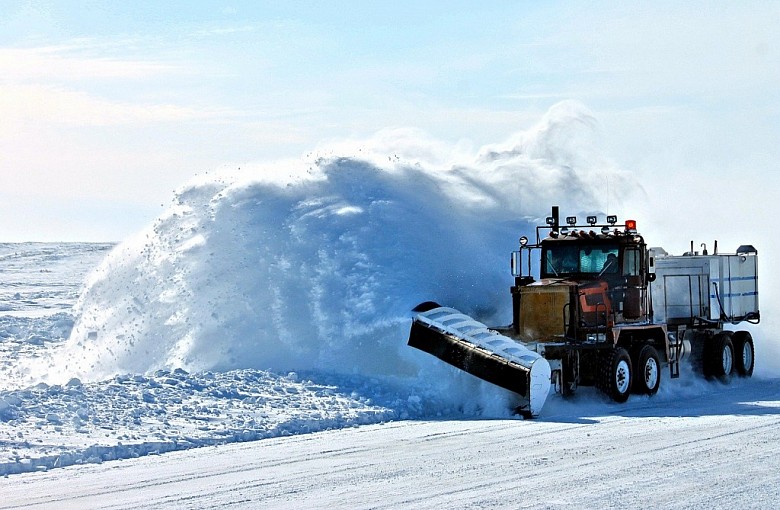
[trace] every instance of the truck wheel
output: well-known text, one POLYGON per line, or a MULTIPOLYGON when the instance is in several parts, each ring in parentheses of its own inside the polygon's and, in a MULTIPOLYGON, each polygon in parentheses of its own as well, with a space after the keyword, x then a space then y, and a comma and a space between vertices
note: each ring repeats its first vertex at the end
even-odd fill
POLYGON ((660 359, 656 349, 651 345, 645 345, 640 350, 635 360, 634 371, 634 392, 639 394, 654 395, 659 389, 661 380, 660 359))
POLYGON ((631 389, 632 379, 632 366, 629 354, 624 348, 618 347, 603 353, 600 362, 600 375, 598 383, 599 389, 616 402, 621 403, 625 402, 628 398, 631 389))
POLYGON ((706 346, 704 364, 705 372, 705 376, 715 378, 727 383, 734 367, 734 349, 730 331, 722 331, 714 336, 706 346))
POLYGON ((742 377, 751 377, 753 373, 755 360, 755 351, 751 333, 747 331, 737 331, 732 336, 732 340, 735 354, 734 363, 734 367, 737 374, 742 377))

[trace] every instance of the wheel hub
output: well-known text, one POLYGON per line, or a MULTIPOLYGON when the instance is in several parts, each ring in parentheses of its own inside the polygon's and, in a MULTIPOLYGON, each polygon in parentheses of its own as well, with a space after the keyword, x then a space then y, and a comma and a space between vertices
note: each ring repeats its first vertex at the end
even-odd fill
POLYGON ((644 369, 644 376, 647 389, 648 388, 655 388, 658 381, 659 373, 658 366, 656 362, 653 358, 649 358, 646 363, 644 369))
POLYGON ((742 352, 742 356, 743 366, 747 371, 752 367, 753 359, 753 352, 748 342, 745 342, 743 346, 742 352))
POLYGON ((628 387, 630 383, 630 368, 627 362, 622 359, 618 364, 615 374, 617 390, 621 393, 626 393, 629 389, 628 387))
MULTIPOLYGON (((730 374, 732 370, 733 360, 733 354, 731 349, 727 346, 723 349, 722 358, 723 373, 727 375, 730 374)), ((744 349, 743 351, 743 360, 744 358, 744 349)))

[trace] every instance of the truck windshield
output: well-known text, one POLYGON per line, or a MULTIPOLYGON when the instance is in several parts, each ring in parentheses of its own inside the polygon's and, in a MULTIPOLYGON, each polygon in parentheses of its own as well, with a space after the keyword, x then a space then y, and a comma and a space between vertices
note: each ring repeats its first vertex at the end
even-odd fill
POLYGON ((618 255, 618 247, 613 245, 578 244, 566 242, 544 247, 543 253, 543 277, 576 275, 589 276, 600 276, 604 274, 615 274, 619 272, 618 255))

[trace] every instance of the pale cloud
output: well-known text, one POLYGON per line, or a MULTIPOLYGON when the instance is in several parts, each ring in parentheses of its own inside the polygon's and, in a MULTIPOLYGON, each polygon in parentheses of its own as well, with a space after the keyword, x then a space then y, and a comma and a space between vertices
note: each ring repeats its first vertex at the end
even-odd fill
POLYGON ((192 33, 193 37, 202 37, 221 36, 255 32, 259 29, 256 26, 248 25, 243 26, 223 27, 217 27, 204 30, 199 30, 192 33))
POLYGON ((96 80, 115 81, 146 80, 177 69, 173 66, 152 61, 89 56, 83 54, 95 51, 94 43, 77 41, 69 44, 31 48, 0 48, 0 115, 5 121, 0 128, 0 132, 18 129, 20 125, 31 124, 38 126, 48 124, 70 126, 104 126, 133 123, 165 122, 220 117, 226 112, 200 110, 171 104, 148 104, 102 98, 92 92, 96 80))
POLYGON ((531 100, 562 100, 571 97, 571 93, 551 91, 553 92, 537 93, 513 93, 500 95, 498 99, 506 99, 522 101, 531 100))
POLYGON ((94 79, 134 79, 145 78, 174 70, 171 65, 150 61, 83 56, 77 55, 82 48, 69 45, 32 48, 0 48, 0 82, 13 83, 44 80, 59 82, 80 81, 94 79))
POLYGON ((50 124, 72 126, 105 126, 123 124, 158 122, 171 122, 189 120, 218 119, 232 116, 232 112, 216 110, 208 111, 168 104, 157 104, 145 105, 110 101, 92 96, 84 92, 44 85, 16 85, 6 86, 0 85, 0 116, 6 121, 0 126, 0 130, 17 130, 19 123, 50 124))

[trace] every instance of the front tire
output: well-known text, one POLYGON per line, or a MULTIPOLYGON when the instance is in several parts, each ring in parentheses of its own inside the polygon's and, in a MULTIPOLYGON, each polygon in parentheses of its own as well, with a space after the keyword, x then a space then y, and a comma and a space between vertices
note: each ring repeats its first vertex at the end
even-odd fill
POLYGON ((632 383, 632 366, 630 357, 627 351, 621 347, 617 347, 603 353, 600 363, 599 389, 616 402, 621 403, 626 402, 630 394, 632 383))
POLYGON ((642 347, 636 358, 634 368, 634 392, 639 394, 652 395, 656 394, 660 386, 661 378, 661 369, 660 358, 656 350, 653 346, 648 344, 642 347))
POLYGON ((734 368, 737 374, 741 377, 751 377, 753 373, 755 361, 755 351, 751 333, 747 331, 737 331, 732 336, 732 340, 734 348, 735 357, 734 362, 734 368))
POLYGON ((732 341, 731 332, 723 331, 714 336, 706 346, 704 364, 705 372, 705 376, 715 378, 727 383, 734 368, 734 346, 732 341))

